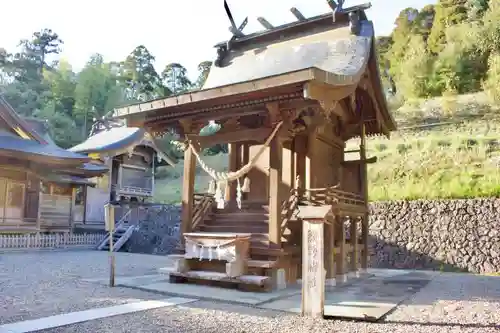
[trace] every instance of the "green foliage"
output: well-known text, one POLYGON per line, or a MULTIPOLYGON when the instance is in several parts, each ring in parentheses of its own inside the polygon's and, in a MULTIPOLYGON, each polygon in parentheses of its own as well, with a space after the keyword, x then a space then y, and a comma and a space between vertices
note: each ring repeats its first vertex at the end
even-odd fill
POLYGON ((205 83, 206 80, 208 76, 212 65, 212 61, 202 61, 198 66, 199 75, 195 83, 195 87, 198 89, 201 89, 205 83))
POLYGON ((189 79, 187 75, 187 71, 181 64, 177 63, 171 63, 166 66, 161 75, 165 86, 174 94, 179 94, 187 91, 191 89, 193 85, 189 79))
POLYGON ((443 49, 445 42, 446 29, 451 26, 459 24, 467 19, 467 11, 466 0, 439 0, 435 8, 435 15, 431 31, 429 37, 428 43, 430 51, 435 54, 439 53, 443 49))
POLYGON ((489 70, 488 68, 487 78, 484 83, 484 88, 493 103, 500 106, 500 54, 492 54, 489 58, 488 65, 489 63, 489 70))
POLYGON ((500 53, 500 3, 484 0, 439 0, 436 5, 429 5, 419 10, 412 8, 405 8, 398 16, 391 37, 378 37, 377 42, 379 49, 379 62, 382 72, 388 67, 388 71, 391 75, 398 92, 399 98, 408 103, 415 99, 476 92, 481 90, 488 71, 488 58, 490 53, 500 53))
MULTIPOLYGON (((87 137, 94 119, 103 117, 114 108, 122 105, 171 95, 174 90, 178 93, 201 87, 206 79, 212 62, 205 61, 200 63, 198 80, 193 84, 188 78, 186 69, 180 64, 169 64, 160 77, 155 68, 155 58, 143 44, 138 46, 121 62, 106 62, 100 54, 93 55, 79 73, 75 73, 67 61, 57 58, 63 44, 58 34, 48 28, 34 33, 31 39, 20 41, 20 51, 14 54, 0 47, 0 92, 11 104, 17 112, 26 117, 34 117, 46 120, 49 126, 49 131, 56 143, 62 147, 67 148, 79 143, 87 137)), ((161 142, 165 151, 181 157, 182 153, 172 144, 170 139, 162 139, 161 142)))
MULTIPOLYGON (((369 166, 368 174, 369 180, 369 194, 372 201, 387 200, 430 198, 462 198, 496 196, 500 195, 500 171, 498 167, 500 160, 500 142, 497 134, 500 130, 500 119, 497 109, 489 108, 487 100, 478 95, 455 97, 453 114, 441 107, 443 101, 439 99, 428 101, 429 106, 419 105, 415 108, 423 112, 422 117, 414 118, 411 108, 402 108, 396 114, 403 125, 401 130, 392 134, 390 140, 382 138, 372 138, 367 141, 368 156, 377 156, 379 161, 369 166), (423 125, 432 114, 434 121, 441 122, 440 126, 423 125), (464 99, 471 98, 473 102, 464 99)), ((359 142, 351 142, 347 144, 348 149, 353 149, 359 142)))
POLYGON ((420 96, 427 95, 427 84, 430 64, 428 55, 425 50, 425 42, 421 36, 415 35, 408 40, 404 56, 400 62, 400 66, 395 74, 395 77, 399 84, 398 89, 407 99, 416 98, 420 96))

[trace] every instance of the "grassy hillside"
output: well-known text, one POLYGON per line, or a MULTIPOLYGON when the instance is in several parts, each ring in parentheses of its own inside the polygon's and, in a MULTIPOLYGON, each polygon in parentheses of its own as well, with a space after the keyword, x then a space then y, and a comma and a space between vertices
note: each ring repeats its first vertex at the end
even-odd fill
MULTIPOLYGON (((162 167, 159 171, 157 177, 161 177, 161 179, 157 179, 155 186, 155 202, 172 203, 180 202, 181 197, 182 185, 183 164, 181 160, 174 168, 170 167, 162 167)), ((228 156, 225 154, 220 154, 216 156, 204 156, 203 159, 209 166, 219 171, 227 171, 228 167, 228 156)), ((197 164, 196 168, 195 187, 195 192, 205 192, 208 188, 210 178, 197 164)))
MULTIPOLYGON (((391 134, 390 139, 380 137, 370 138, 367 143, 368 156, 378 156, 378 163, 369 166, 370 198, 375 201, 384 200, 427 198, 460 198, 484 196, 496 196, 500 194, 500 173, 499 169, 500 157, 500 110, 490 106, 482 94, 478 94, 414 102, 411 106, 404 106, 393 112, 400 130, 391 134)), ((156 187, 156 200, 164 202, 178 202, 180 198, 183 166, 179 163, 176 167, 163 170, 169 176, 158 181, 156 187)), ((218 170, 227 168, 227 155, 205 157, 208 164, 218 170)), ((196 189, 200 191, 207 187, 209 179, 198 167, 196 178, 196 189)), ((353 141, 348 143, 349 148, 355 147, 359 142, 353 141)))
POLYGON ((411 107, 401 108, 394 113, 400 130, 392 134, 391 139, 373 138, 368 141, 369 156, 376 155, 379 161, 369 167, 370 195, 371 200, 383 200, 429 198, 459 198, 493 196, 500 194, 500 174, 499 170, 500 154, 500 117, 499 110, 490 106, 483 95, 470 95, 423 102, 411 107))

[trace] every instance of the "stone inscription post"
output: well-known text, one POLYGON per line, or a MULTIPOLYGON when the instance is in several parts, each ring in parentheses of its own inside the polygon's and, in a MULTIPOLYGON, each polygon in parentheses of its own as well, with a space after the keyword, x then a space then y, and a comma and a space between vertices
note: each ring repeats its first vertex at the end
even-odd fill
POLYGON ((330 212, 331 206, 323 206, 315 207, 305 206, 299 208, 298 216, 302 219, 303 223, 302 257, 302 316, 323 317, 324 311, 325 287, 325 278, 326 272, 324 266, 324 232, 325 216, 330 212))

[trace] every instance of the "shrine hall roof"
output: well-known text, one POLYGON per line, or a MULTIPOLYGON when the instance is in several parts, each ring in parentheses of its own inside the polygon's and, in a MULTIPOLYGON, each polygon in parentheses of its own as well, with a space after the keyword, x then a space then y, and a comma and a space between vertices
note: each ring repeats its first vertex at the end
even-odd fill
POLYGON ((159 156, 169 164, 173 165, 177 164, 174 160, 160 150, 156 145, 153 140, 143 128, 131 127, 121 126, 123 127, 113 127, 105 129, 92 135, 84 142, 69 149, 71 152, 87 154, 107 154, 114 155, 122 153, 125 151, 138 145, 142 145, 150 147, 156 151, 159 156))
POLYGON ((8 135, 0 135, 0 150, 13 155, 17 157, 21 155, 27 159, 30 159, 30 156, 37 157, 54 159, 60 161, 65 160, 78 163, 79 162, 83 163, 89 161, 88 157, 84 155, 71 152, 53 145, 45 144, 41 144, 33 140, 29 140, 8 135))
MULTIPOLYGON (((231 106, 236 107, 258 100, 269 100, 276 97, 294 94, 303 99, 303 84, 310 81, 337 87, 357 84, 369 70, 374 93, 371 98, 382 115, 386 130, 390 131, 396 128, 395 122, 389 112, 380 81, 375 50, 373 23, 367 19, 364 11, 370 5, 362 5, 271 28, 262 32, 244 36, 235 36, 227 42, 217 44, 218 57, 212 66, 202 90, 164 98, 115 109, 113 114, 114 118, 126 118, 156 126, 160 123, 164 125, 185 117, 196 117, 203 112, 211 112, 231 106)), ((378 126, 374 126, 372 131, 379 132, 378 126)))

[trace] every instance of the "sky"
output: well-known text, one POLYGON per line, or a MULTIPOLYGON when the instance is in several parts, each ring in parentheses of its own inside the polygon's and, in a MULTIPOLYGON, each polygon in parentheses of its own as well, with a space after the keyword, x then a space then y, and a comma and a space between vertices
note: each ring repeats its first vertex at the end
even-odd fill
MULTIPOLYGON (((196 68, 201 61, 214 59, 217 51, 212 47, 217 43, 229 39, 231 35, 228 29, 230 24, 225 13, 222 0, 84 0, 65 1, 61 0, 6 0, 2 5, 2 17, 0 21, 0 46, 11 52, 14 51, 20 39, 29 39, 33 32, 45 28, 49 28, 58 33, 64 44, 61 56, 72 64, 74 71, 80 70, 94 53, 101 53, 107 61, 121 61, 138 45, 145 45, 156 58, 156 69, 161 71, 165 65, 174 62, 180 63, 186 67, 191 77, 196 77, 196 68)), ((247 15, 249 20, 244 32, 248 33, 263 30, 256 18, 263 15, 274 26, 295 20, 288 8, 296 7, 307 17, 325 13, 330 10, 326 0, 227 0, 238 26, 247 15)), ((372 8, 367 11, 367 16, 374 22, 376 35, 388 35, 393 28, 395 18, 402 9, 409 7, 420 8, 436 1, 428 0, 371 0, 372 8)), ((345 7, 365 3, 363 0, 345 0, 345 7)))

